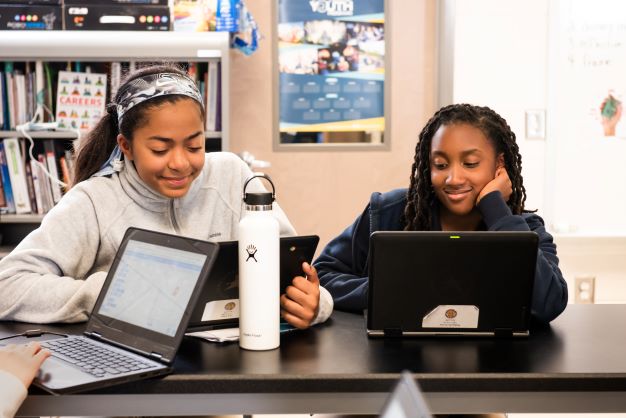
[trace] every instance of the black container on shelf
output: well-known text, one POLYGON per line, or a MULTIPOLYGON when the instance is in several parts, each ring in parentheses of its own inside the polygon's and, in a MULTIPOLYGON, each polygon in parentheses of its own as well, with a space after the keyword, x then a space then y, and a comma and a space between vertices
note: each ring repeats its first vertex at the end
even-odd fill
POLYGON ((13 4, 0 4, 0 30, 61 30, 63 27, 63 22, 62 7, 57 5, 13 4))
POLYGON ((119 30, 142 31, 170 31, 171 17, 169 6, 164 6, 119 4, 99 5, 66 5, 64 6, 65 30, 119 30))
POLYGON ((7 4, 26 5, 62 5, 62 0, 2 0, 0 3, 7 4))
POLYGON ((168 0, 65 0, 64 3, 66 5, 87 5, 91 6, 96 5, 100 5, 104 6, 109 5, 131 5, 129 4, 138 5, 157 5, 168 6, 168 0))

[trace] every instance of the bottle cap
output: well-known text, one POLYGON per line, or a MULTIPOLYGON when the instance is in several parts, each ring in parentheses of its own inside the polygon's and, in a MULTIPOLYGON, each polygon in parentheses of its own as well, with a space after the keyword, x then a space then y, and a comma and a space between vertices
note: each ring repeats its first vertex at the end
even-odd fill
POLYGON ((262 193, 245 193, 244 202, 248 205, 271 205, 274 199, 272 193, 268 192, 262 193))
POLYGON ((247 205, 256 206, 262 205, 263 206, 271 206, 273 201, 275 200, 275 187, 272 181, 268 175, 261 173, 255 173, 254 175, 247 179, 244 185, 243 190, 243 200, 247 205), (256 192, 246 193, 246 189, 248 185, 254 178, 263 178, 267 180, 270 184, 272 188, 272 192, 256 192))

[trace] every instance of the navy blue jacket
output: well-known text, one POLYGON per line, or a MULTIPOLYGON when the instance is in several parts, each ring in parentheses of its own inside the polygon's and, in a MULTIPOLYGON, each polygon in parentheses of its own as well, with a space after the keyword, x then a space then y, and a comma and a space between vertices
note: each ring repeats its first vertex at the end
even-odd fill
MULTIPOLYGON (((373 193, 369 204, 361 215, 344 232, 329 243, 314 264, 318 272, 321 284, 332 294, 336 310, 361 311, 367 307, 368 294, 368 258, 370 234, 375 231, 398 231, 403 229, 401 219, 406 203, 407 189, 397 189, 386 193, 373 193)), ((532 212, 514 216, 499 192, 492 192, 482 198, 478 206, 483 218, 483 229, 491 231, 535 231, 539 237, 539 246, 531 311, 533 317, 543 322, 549 322, 558 316, 565 308, 568 300, 567 285, 558 266, 556 247, 551 236, 546 230, 542 218, 532 212)), ((433 213, 433 230, 442 230, 436 209, 433 213)))

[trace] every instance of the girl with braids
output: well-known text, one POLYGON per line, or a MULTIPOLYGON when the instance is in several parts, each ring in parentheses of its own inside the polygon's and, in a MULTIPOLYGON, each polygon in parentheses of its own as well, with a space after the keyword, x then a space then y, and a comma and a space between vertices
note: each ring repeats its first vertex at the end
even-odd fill
MULTIPOLYGON (((125 232, 129 226, 215 241, 236 240, 238 223, 244 211, 241 195, 244 183, 252 174, 247 165, 232 153, 205 153, 203 100, 194 82, 180 69, 167 65, 144 68, 129 76, 118 91, 106 114, 78 147, 73 186, 61 200, 44 218, 40 227, 27 236, 12 253, 0 261, 0 319, 39 323, 84 321, 92 309, 125 232)), ((332 298, 319 284, 315 270, 306 263, 303 267, 308 278, 296 277, 281 300, 282 316, 293 325, 302 329, 325 320, 332 312, 332 298)), ((274 210, 282 235, 294 235, 294 229, 279 206, 275 205, 274 210)), ((264 191, 262 183, 255 179, 247 190, 264 191)))
POLYGON ((542 218, 524 208, 526 194, 521 173, 521 158, 514 134, 504 119, 490 108, 464 104, 443 107, 430 119, 420 134, 416 149, 408 189, 397 189, 383 194, 373 193, 369 204, 352 225, 329 243, 315 263, 321 283, 332 295, 337 309, 359 311, 367 307, 369 237, 372 232, 381 230, 394 231, 472 231, 476 230, 499 231, 535 231, 540 237, 531 314, 540 321, 548 322, 554 319, 565 309, 567 302, 567 286, 559 269, 556 248, 551 235, 546 231, 542 218))

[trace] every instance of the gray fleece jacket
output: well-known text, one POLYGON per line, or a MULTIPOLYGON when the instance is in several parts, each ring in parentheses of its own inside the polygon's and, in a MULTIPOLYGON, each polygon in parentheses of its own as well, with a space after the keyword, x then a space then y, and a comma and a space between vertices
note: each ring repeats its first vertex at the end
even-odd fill
MULTIPOLYGON (((95 177, 75 185, 44 218, 40 226, 26 237, 11 253, 0 261, 0 319, 39 323, 86 321, 93 307, 126 229, 131 226, 212 241, 236 240, 238 223, 244 211, 242 200, 243 183, 253 173, 241 159, 230 153, 207 153, 204 168, 184 197, 173 199, 167 198, 150 189, 139 177, 132 163, 126 161, 121 171, 109 177, 95 177)), ((315 323, 326 321, 332 310, 332 296, 322 288, 320 298, 320 308, 315 323)), ((276 203, 273 211, 279 222, 281 235, 294 235, 295 231, 282 210, 276 203)), ((248 185, 248 191, 265 190, 258 178, 248 185)))

